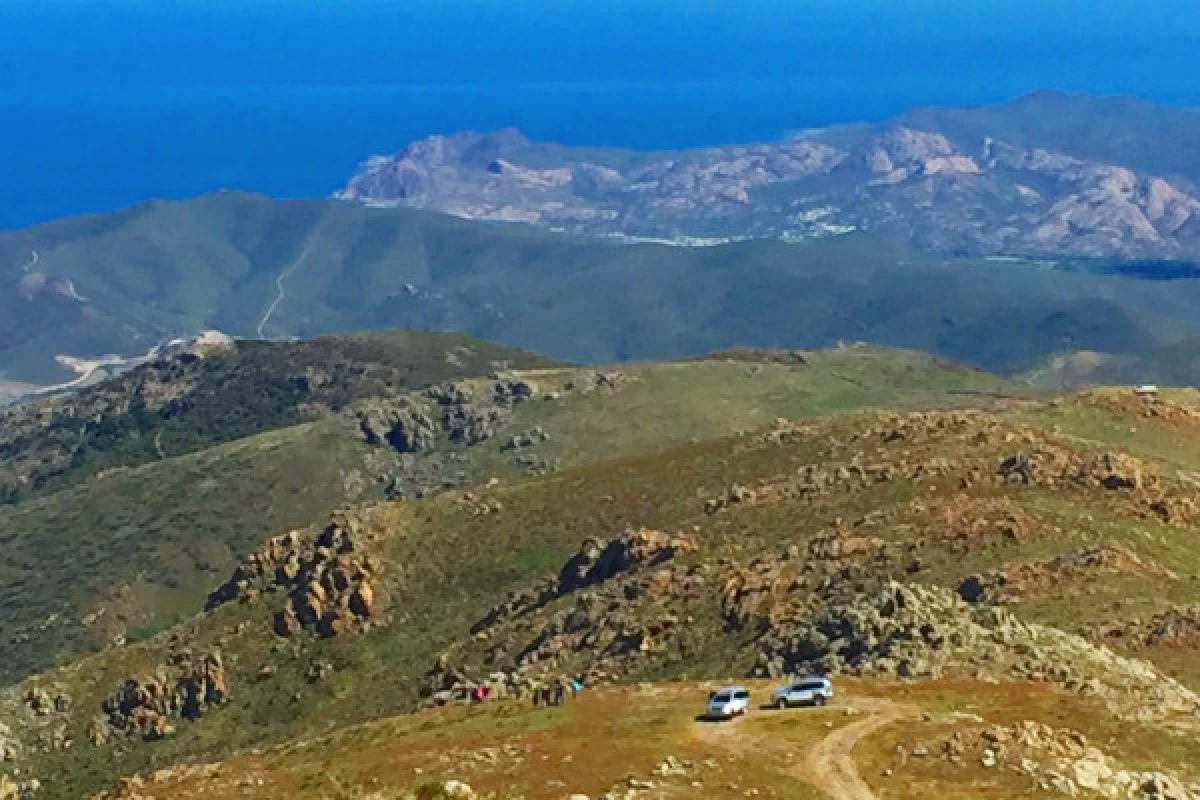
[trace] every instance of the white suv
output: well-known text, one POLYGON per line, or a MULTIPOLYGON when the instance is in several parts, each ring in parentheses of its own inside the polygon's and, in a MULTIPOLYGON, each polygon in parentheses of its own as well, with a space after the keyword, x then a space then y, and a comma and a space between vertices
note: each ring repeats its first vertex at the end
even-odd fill
POLYGON ((771 693, 771 704, 780 709, 784 709, 796 705, 808 705, 823 706, 833 698, 833 689, 828 679, 814 676, 801 679, 779 688, 771 693))
POLYGON ((706 708, 706 716, 710 718, 722 718, 726 719, 746 714, 750 703, 750 692, 743 687, 735 686, 722 688, 710 694, 708 700, 706 708))

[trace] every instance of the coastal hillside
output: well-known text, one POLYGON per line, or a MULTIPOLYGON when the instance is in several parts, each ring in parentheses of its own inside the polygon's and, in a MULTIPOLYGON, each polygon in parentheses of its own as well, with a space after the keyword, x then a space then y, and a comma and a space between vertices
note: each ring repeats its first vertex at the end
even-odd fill
MULTIPOLYGON (((704 247, 628 244, 564 235, 525 225, 499 225, 402 208, 369 208, 341 201, 280 201, 226 191, 178 203, 152 202, 114 214, 72 219, 0 234, 0 323, 0 380, 55 384, 78 376, 68 367, 143 358, 164 340, 213 329, 237 338, 283 339, 400 326, 456 331, 574 362, 597 363, 690 356, 732 346, 821 348, 854 341, 917 349, 1003 373, 1031 369, 1047 358, 1078 349, 1137 357, 1195 334, 1200 282, 1184 273, 1169 282, 1104 264, 1051 265, 1040 261, 965 260, 926 255, 861 234, 795 243, 767 239, 704 247)), ((1138 380, 1161 380, 1152 371, 1138 380)))

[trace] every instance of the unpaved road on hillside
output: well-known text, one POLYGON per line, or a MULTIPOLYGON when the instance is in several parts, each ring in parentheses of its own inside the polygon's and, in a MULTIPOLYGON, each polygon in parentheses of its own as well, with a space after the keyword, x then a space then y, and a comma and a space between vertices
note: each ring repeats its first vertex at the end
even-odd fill
MULTIPOLYGON (((818 789, 834 800, 878 800, 862 778, 853 756, 854 749, 861 740, 886 726, 904 718, 916 716, 920 711, 916 707, 878 698, 855 698, 844 706, 865 716, 834 730, 807 750, 799 764, 788 769, 793 776, 818 789)), ((755 747, 757 738, 736 720, 725 724, 696 723, 696 735, 707 743, 723 746, 755 747)))
POLYGON ((887 725, 918 713, 916 708, 885 700, 864 698, 856 700, 851 707, 867 715, 863 718, 834 730, 806 753, 803 763, 792 772, 797 776, 837 800, 878 800, 862 778, 853 756, 854 749, 861 740, 887 725))
POLYGON ((283 269, 277 277, 275 282, 276 288, 276 297, 267 309, 257 325, 257 335, 259 339, 266 339, 264 329, 286 296, 285 282, 292 273, 308 256, 314 244, 315 238, 315 230, 306 243, 302 251, 296 259, 283 269))

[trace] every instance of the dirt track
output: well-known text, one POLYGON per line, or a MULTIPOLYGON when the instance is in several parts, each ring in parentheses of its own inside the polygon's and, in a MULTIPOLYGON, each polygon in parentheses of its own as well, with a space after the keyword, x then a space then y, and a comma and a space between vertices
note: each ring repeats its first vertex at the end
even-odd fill
MULTIPOLYGON (((861 776, 853 756, 856 745, 864 738, 895 721, 917 714, 918 710, 914 707, 876 698, 856 698, 846 703, 846 708, 853 709, 864 716, 832 731, 803 754, 803 761, 789 770, 792 775, 818 789, 834 800, 878 800, 861 776)), ((737 720, 725 724, 697 723, 696 735, 710 744, 754 748, 756 738, 737 720)))
POLYGON ((804 761, 793 773, 798 777, 821 790, 836 800, 877 800, 875 796, 860 775, 853 754, 855 746, 865 737, 893 722, 916 713, 916 709, 890 701, 864 698, 858 699, 850 706, 866 714, 863 718, 835 730, 811 748, 805 755, 804 761))

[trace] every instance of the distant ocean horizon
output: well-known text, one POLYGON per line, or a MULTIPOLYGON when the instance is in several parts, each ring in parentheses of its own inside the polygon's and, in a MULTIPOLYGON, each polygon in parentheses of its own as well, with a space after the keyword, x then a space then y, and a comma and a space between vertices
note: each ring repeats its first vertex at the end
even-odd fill
POLYGON ((180 199, 224 187, 283 197, 328 197, 369 154, 391 153, 429 134, 516 127, 532 139, 647 150, 777 140, 797 130, 841 123, 877 122, 919 105, 957 106, 1001 102, 1039 88, 1127 95, 1177 105, 1200 105, 1200 87, 1192 78, 1199 66, 1200 7, 1188 0, 1096 7, 1081 0, 1018 0, 1000 5, 914 0, 924 11, 880 0, 749 0, 736 6, 707 0, 409 0, 296 0, 292 3, 122 0, 5 0, 0 7, 0 230, 75 214, 109 211, 153 198, 180 199))

